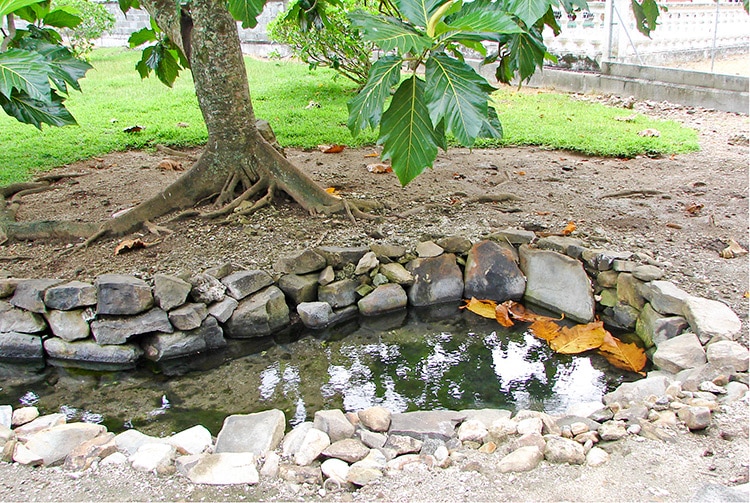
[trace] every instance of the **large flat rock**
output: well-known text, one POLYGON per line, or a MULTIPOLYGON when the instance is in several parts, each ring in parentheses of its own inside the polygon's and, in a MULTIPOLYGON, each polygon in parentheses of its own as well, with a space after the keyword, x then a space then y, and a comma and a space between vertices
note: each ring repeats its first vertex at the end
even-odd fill
POLYGON ((437 411, 422 411, 392 414, 389 434, 394 435, 403 435, 422 440, 424 438, 435 438, 447 441, 454 436, 456 425, 464 420, 465 414, 454 411, 441 410, 437 411))
POLYGON ((286 420, 282 411, 274 409, 253 414, 228 416, 224 421, 222 428, 217 437, 215 453, 236 452, 252 453, 261 457, 278 446, 284 435, 286 420))

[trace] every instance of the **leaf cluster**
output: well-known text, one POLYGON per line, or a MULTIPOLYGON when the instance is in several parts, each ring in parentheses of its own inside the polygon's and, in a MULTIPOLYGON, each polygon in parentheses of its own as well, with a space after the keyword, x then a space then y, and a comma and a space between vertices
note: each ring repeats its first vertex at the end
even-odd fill
POLYGON ((2 32, 3 38, 0 48, 0 105, 7 114, 22 122, 31 124, 40 129, 43 123, 56 126, 77 124, 75 120, 65 107, 64 102, 71 88, 80 91, 79 81, 92 66, 76 58, 70 50, 63 45, 61 36, 56 29, 74 28, 80 24, 81 20, 76 9, 70 6, 51 7, 50 1, 26 0, 0 0, 0 17, 8 20, 8 30, 2 32), (15 28, 15 17, 28 22, 24 29, 15 28))
POLYGON ((135 67, 142 79, 148 78, 152 71, 161 82, 169 87, 173 86, 181 70, 190 68, 189 62, 182 52, 158 26, 152 17, 150 27, 146 27, 131 34, 128 41, 131 48, 147 45, 143 48, 140 60, 135 67))

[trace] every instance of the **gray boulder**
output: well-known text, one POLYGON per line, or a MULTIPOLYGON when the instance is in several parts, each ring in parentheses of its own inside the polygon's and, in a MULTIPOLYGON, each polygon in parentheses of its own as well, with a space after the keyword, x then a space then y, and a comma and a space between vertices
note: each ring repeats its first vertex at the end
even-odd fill
POLYGON ((195 302, 199 302, 208 305, 214 302, 221 302, 225 297, 226 287, 216 278, 208 274, 200 274, 191 277, 189 281, 192 286, 190 296, 195 302))
POLYGON ((276 261, 275 268, 278 272, 289 274, 305 274, 322 270, 327 264, 326 259, 319 254, 311 250, 305 250, 281 257, 276 261))
POLYGON ((334 442, 325 449, 322 453, 326 457, 339 459, 349 463, 353 463, 362 460, 369 454, 370 449, 361 442, 360 440, 352 438, 348 438, 334 442))
POLYGON ((278 283, 279 288, 289 297, 295 306, 303 302, 312 302, 317 300, 318 280, 319 275, 316 273, 305 275, 300 275, 290 274, 282 276, 278 283))
POLYGON ((747 372, 750 355, 747 348, 736 342, 725 340, 719 340, 706 346, 706 354, 708 362, 718 366, 723 366, 732 367, 737 372, 747 372))
POLYGON ((421 411, 393 414, 391 418, 390 434, 405 435, 420 439, 424 437, 441 439, 445 441, 449 440, 455 435, 455 426, 464 420, 465 415, 458 412, 445 410, 437 410, 435 411, 421 411))
POLYGON ((48 309, 60 310, 64 311, 69 310, 96 305, 97 301, 97 295, 96 288, 92 284, 79 281, 73 281, 48 288, 44 294, 44 303, 48 309))
POLYGON ((17 332, 0 332, 0 354, 3 358, 21 360, 38 360, 44 358, 43 343, 42 336, 26 334, 17 332))
POLYGON ((481 241, 473 245, 467 256, 464 274, 464 298, 488 299, 500 302, 508 300, 520 300, 526 288, 526 279, 516 263, 515 256, 515 250, 511 245, 498 243, 494 241, 481 241))
POLYGON ((313 424, 315 428, 327 434, 331 442, 336 442, 336 441, 352 437, 354 433, 355 429, 354 425, 349 421, 341 410, 337 409, 319 411, 315 412, 313 424))
POLYGON ((47 326, 42 316, 39 314, 14 307, 9 303, 5 301, 0 301, 0 332, 18 332, 30 334, 42 332, 46 330, 47 326))
POLYGON ((200 326, 203 321, 208 315, 208 310, 205 304, 201 303, 189 303, 173 310, 168 313, 168 318, 170 322, 176 329, 185 331, 188 330, 192 330, 200 326))
POLYGON ((658 347, 652 358, 654 364, 659 368, 675 374, 685 369, 697 367, 706 363, 706 354, 697 336, 691 333, 686 333, 663 342, 658 347))
POLYGON ((304 302, 297 305, 296 310, 303 324, 308 328, 317 329, 323 328, 329 325, 333 317, 333 310, 328 302, 304 302))
POLYGON ((188 331, 176 331, 171 334, 151 334, 145 337, 141 343, 146 358, 155 361, 159 361, 198 353, 207 349, 215 349, 226 345, 222 329, 214 318, 208 317, 198 328, 188 331))
POLYGON ((66 311, 52 310, 45 313, 45 317, 53 334, 67 341, 70 341, 87 338, 90 334, 90 329, 89 322, 96 316, 91 308, 85 309, 78 309, 66 311))
POLYGON ((14 293, 10 300, 10 304, 16 307, 29 311, 37 313, 43 313, 46 309, 44 302, 44 295, 46 290, 61 283, 61 280, 53 279, 31 279, 29 280, 22 280, 17 283, 14 293))
POLYGON ((750 498, 750 486, 747 482, 741 485, 730 487, 718 484, 709 483, 700 487, 690 499, 691 502, 712 503, 746 503, 750 498))
POLYGON ((221 283, 225 285, 229 294, 238 301, 264 288, 273 284, 273 278, 267 272, 259 270, 253 270, 251 271, 238 271, 228 275, 221 280, 221 283))
POLYGON ((670 383, 669 378, 662 376, 653 376, 633 382, 627 382, 622 384, 613 392, 604 395, 603 400, 604 404, 608 405, 614 402, 624 403, 631 402, 641 402, 651 395, 659 397, 665 394, 666 390, 670 383))
POLYGON ((740 319, 726 304, 718 301, 697 297, 688 297, 684 302, 684 314, 690 326, 702 343, 706 343, 713 339, 733 340, 740 334, 742 326, 740 319))
POLYGON ((275 409, 257 413, 244 415, 232 415, 225 418, 222 428, 218 435, 214 452, 218 453, 229 452, 249 452, 261 457, 278 446, 284 436, 285 424, 285 417, 282 411, 275 409))
POLYGON ((357 282, 351 279, 343 279, 318 288, 318 300, 330 304, 332 308, 339 308, 348 306, 354 304, 357 300, 358 296, 356 292, 359 285, 357 282))
POLYGON ((315 428, 310 428, 305 434, 296 452, 293 457, 294 463, 300 466, 307 466, 320 456, 325 449, 331 444, 330 439, 327 434, 315 428))
POLYGON ((647 348, 651 347, 676 336, 683 332, 688 326, 688 322, 683 318, 679 316, 665 316, 659 313, 651 307, 650 303, 647 303, 639 314, 635 327, 637 334, 647 348))
POLYGON ((123 369, 135 367, 143 352, 141 348, 134 344, 109 345, 103 346, 89 340, 68 342, 58 338, 51 338, 44 341, 44 349, 49 357, 55 359, 79 362, 92 362, 104 364, 109 364, 114 367, 123 369))
POLYGON ((254 484, 259 483, 259 474, 256 467, 256 457, 253 453, 241 452, 224 452, 226 453, 208 454, 202 455, 196 463, 191 466, 187 473, 187 476, 193 484, 221 485, 254 484))
POLYGON ((135 316, 101 316, 91 323, 91 330, 94 338, 99 345, 113 345, 124 344, 131 336, 153 332, 157 332, 172 333, 174 329, 169 321, 167 313, 159 308, 154 308, 146 312, 135 316))
POLYGON ((545 459, 551 463, 584 464, 586 459, 584 451, 583 445, 573 440, 551 435, 547 437, 544 452, 545 459))
POLYGON ((230 318, 234 311, 239 305, 238 301, 230 297, 225 297, 223 301, 216 302, 208 306, 208 313, 212 316, 220 323, 225 323, 230 318))
POLYGON ((394 263, 382 264, 379 269, 379 272, 385 276, 390 282, 402 285, 411 285, 415 281, 413 276, 402 264, 395 262, 394 263))
POLYGON ((414 283, 407 292, 409 302, 413 306, 427 306, 447 302, 456 301, 462 298, 464 288, 463 277, 454 254, 444 254, 437 257, 411 260, 407 265, 407 269, 414 277, 414 283))
POLYGON ((340 270, 345 264, 357 264, 370 249, 367 247, 350 247, 328 246, 316 247, 315 252, 321 256, 326 260, 327 265, 340 270))
POLYGON ((95 282, 97 290, 97 313, 101 315, 132 315, 140 313, 149 309, 153 306, 154 302, 150 287, 142 280, 131 276, 118 274, 105 274, 98 277, 95 282))
POLYGON ((388 283, 379 286, 372 292, 358 302, 358 307, 361 313, 368 316, 380 314, 399 309, 405 308, 408 302, 407 295, 403 288, 399 284, 393 283, 388 283))
POLYGON ((153 294, 157 305, 163 310, 168 311, 185 303, 192 287, 189 283, 177 277, 161 274, 156 274, 154 277, 154 285, 153 294))
POLYGON ((501 473, 518 472, 526 472, 535 469, 544 458, 542 451, 536 446, 524 446, 515 450, 501 459, 497 467, 501 473))
POLYGON ((283 293, 277 286, 271 286, 242 300, 225 325, 225 332, 228 337, 239 338, 250 338, 267 336, 289 324, 289 310, 283 293))
POLYGON ((526 289, 523 297, 533 303, 554 311, 564 313, 568 317, 578 322, 587 323, 593 320, 595 305, 591 282, 579 261, 552 251, 538 250, 532 248, 527 245, 522 245, 519 250, 520 262, 521 269, 526 276, 526 289))
POLYGON ((62 463, 75 447, 105 432, 106 428, 101 425, 86 423, 70 423, 56 426, 46 430, 33 434, 25 444, 28 449, 43 459, 44 465, 49 466, 62 463))
POLYGON ((623 272, 618 275, 617 282, 617 295, 619 303, 628 305, 640 311, 644 306, 646 300, 642 293, 644 283, 634 277, 632 274, 623 272))
POLYGON ((657 312, 664 314, 674 314, 682 316, 684 312, 684 302, 690 295, 673 284, 669 281, 657 280, 642 284, 639 289, 640 294, 646 299, 657 312))

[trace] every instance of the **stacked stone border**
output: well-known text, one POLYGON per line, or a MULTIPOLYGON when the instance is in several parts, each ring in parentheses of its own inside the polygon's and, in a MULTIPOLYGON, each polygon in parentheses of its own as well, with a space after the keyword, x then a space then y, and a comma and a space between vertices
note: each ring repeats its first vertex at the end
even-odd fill
POLYGON ((372 316, 411 306, 429 306, 472 297, 497 300, 524 300, 585 323, 598 316, 611 325, 635 331, 649 350, 655 369, 643 380, 623 384, 600 402, 575 404, 562 416, 535 411, 479 410, 394 413, 379 406, 349 413, 338 410, 316 411, 313 421, 301 422, 285 435, 287 420, 279 409, 227 417, 216 439, 200 424, 166 438, 151 437, 132 429, 115 435, 99 424, 67 423, 64 414, 40 415, 35 407, 0 406, 0 444, 4 461, 47 466, 62 464, 70 470, 95 470, 99 464, 128 464, 137 470, 170 473, 176 470, 198 484, 255 484, 263 477, 277 477, 324 492, 358 487, 415 463, 437 469, 461 463, 470 448, 497 457, 500 472, 530 471, 543 462, 597 466, 608 462, 611 443, 632 435, 665 442, 680 434, 709 428, 713 411, 736 400, 748 401, 748 349, 734 341, 742 329, 740 320, 723 302, 692 296, 662 279, 663 270, 647 255, 590 248, 570 236, 537 238, 531 231, 505 230, 476 243, 456 236, 420 243, 413 249, 376 243, 368 247, 320 247, 279 258, 273 272, 239 270, 229 264, 187 277, 156 275, 148 282, 132 276, 106 274, 90 283, 52 279, 3 279, 0 288, 0 357, 13 360, 45 359, 54 365, 132 367, 142 359, 162 361, 221 348, 228 338, 266 337, 300 324, 313 329, 324 328, 354 315, 372 316))

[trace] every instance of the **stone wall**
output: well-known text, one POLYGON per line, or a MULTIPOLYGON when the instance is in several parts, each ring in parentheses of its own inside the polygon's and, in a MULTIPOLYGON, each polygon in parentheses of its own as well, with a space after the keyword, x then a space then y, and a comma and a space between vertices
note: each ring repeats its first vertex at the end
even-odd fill
POLYGON ((271 336, 287 329, 321 329, 353 316, 373 316, 399 309, 458 302, 463 298, 524 300, 585 324, 598 316, 610 326, 637 332, 657 367, 675 373, 705 364, 713 346, 722 349, 716 361, 730 358, 737 371, 747 371, 748 350, 732 340, 741 332, 741 322, 734 312, 721 302, 690 295, 662 278, 663 271, 646 255, 589 248, 576 238, 551 236, 538 239, 531 231, 505 230, 475 244, 459 236, 417 244, 414 250, 382 244, 352 248, 325 246, 278 258, 274 271, 240 270, 228 264, 187 278, 157 274, 147 279, 108 273, 89 283, 59 279, 0 279, 0 358, 14 360, 41 360, 57 365, 129 369, 144 360, 161 361, 215 350, 226 345, 226 338, 248 339, 271 336))

